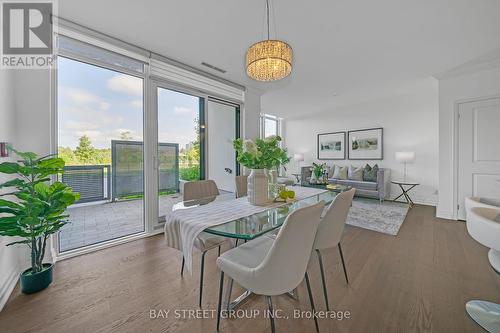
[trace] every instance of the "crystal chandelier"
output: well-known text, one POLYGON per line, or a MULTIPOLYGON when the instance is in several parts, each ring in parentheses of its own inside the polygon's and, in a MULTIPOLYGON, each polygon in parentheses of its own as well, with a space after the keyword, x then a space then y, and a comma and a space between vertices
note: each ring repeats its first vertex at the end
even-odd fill
POLYGON ((272 81, 279 80, 289 75, 292 70, 292 48, 286 42, 279 40, 271 40, 269 32, 269 0, 266 0, 267 18, 267 39, 256 43, 249 47, 246 56, 246 61, 247 75, 253 79, 260 81, 272 81))

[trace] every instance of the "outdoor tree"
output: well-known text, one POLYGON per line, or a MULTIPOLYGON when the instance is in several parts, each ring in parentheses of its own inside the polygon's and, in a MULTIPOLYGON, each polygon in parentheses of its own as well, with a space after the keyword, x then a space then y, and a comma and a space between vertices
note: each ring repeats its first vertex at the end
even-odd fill
POLYGON ((89 137, 85 135, 79 138, 79 144, 76 148, 75 152, 74 153, 75 155, 82 164, 91 164, 95 162, 96 154, 96 149, 93 147, 89 137))
POLYGON ((129 141, 134 139, 133 138, 130 131, 122 131, 120 134, 120 140, 125 140, 129 141))

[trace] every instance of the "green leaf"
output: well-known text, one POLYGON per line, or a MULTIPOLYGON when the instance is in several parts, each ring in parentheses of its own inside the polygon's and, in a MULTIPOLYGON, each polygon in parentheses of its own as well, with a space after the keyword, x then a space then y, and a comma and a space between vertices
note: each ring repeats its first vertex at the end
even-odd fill
POLYGON ((42 168, 60 169, 64 168, 65 164, 64 160, 60 158, 50 158, 48 159, 39 161, 38 164, 39 167, 42 168))
POLYGON ((0 199, 0 207, 2 206, 18 209, 24 208, 18 204, 14 202, 3 199, 0 199))
POLYGON ((36 154, 32 152, 22 152, 16 151, 14 150, 17 155, 26 161, 30 161, 34 160, 38 157, 37 154, 36 154))
POLYGON ((4 162, 0 164, 0 173, 10 174, 14 174, 19 172, 20 167, 19 164, 12 162, 4 162))
POLYGON ((6 187, 10 187, 21 186, 25 185, 25 182, 22 180, 17 178, 8 181, 2 184, 0 184, 0 188, 6 187))

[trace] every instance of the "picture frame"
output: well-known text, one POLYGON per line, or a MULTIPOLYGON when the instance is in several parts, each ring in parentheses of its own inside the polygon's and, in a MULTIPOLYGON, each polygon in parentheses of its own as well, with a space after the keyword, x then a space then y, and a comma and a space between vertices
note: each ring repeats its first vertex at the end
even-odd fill
POLYGON ((383 160, 383 128, 379 128, 376 128, 353 130, 348 131, 348 160, 383 160))
POLYGON ((321 133, 317 135, 317 160, 342 160, 346 159, 346 143, 346 131, 338 132, 321 133))

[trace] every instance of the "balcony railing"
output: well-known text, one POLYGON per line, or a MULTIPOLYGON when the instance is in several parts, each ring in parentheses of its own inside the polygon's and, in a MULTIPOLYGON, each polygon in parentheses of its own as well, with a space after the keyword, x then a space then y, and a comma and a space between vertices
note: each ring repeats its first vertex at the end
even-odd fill
MULTIPOLYGON (((144 191, 144 180, 143 143, 139 141, 132 141, 112 140, 111 144, 112 148, 112 165, 65 166, 62 181, 72 187, 73 191, 80 193, 80 199, 77 203, 91 202, 95 201, 127 199, 143 197, 144 191)), ((179 153, 178 144, 168 143, 159 143, 158 150, 159 192, 179 192, 179 153)))

